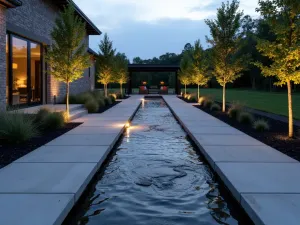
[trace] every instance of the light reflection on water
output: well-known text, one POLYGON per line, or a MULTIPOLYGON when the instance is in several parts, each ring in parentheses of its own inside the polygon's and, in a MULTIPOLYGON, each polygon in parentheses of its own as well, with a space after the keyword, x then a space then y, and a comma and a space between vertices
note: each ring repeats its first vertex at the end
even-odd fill
POLYGON ((202 160, 190 142, 186 139, 186 135, 162 100, 145 100, 143 104, 132 121, 131 126, 125 133, 116 153, 106 168, 101 178, 92 191, 90 198, 86 200, 83 206, 84 214, 77 220, 76 224, 103 225, 125 224, 139 225, 212 224, 239 224, 236 220, 232 217, 226 203, 220 195, 218 187, 209 168, 202 160))

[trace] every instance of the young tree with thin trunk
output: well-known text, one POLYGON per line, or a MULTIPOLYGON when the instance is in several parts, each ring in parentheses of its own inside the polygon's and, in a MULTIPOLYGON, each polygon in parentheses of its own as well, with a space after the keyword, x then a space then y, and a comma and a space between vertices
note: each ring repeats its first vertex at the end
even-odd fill
POLYGON ((260 68, 264 76, 275 76, 278 81, 274 85, 287 85, 288 95, 288 107, 289 129, 288 136, 292 138, 294 134, 293 127, 293 118, 292 95, 292 81, 296 84, 300 84, 300 2, 295 0, 259 0, 259 6, 258 10, 267 22, 271 30, 275 34, 276 38, 275 41, 271 42, 267 40, 258 40, 257 48, 260 53, 272 60, 271 66, 264 66, 261 62, 257 62, 254 64, 260 68))
POLYGON ((210 29, 211 38, 206 37, 208 43, 212 45, 212 58, 213 62, 212 62, 214 69, 212 73, 216 78, 218 82, 223 88, 223 98, 222 111, 225 112, 226 108, 226 84, 231 83, 239 77, 241 77, 239 73, 243 70, 245 66, 243 57, 237 58, 236 59, 235 55, 239 48, 238 47, 241 37, 241 33, 239 33, 240 26, 243 13, 238 11, 239 5, 239 1, 233 0, 231 3, 227 2, 226 5, 223 1, 221 8, 217 8, 217 19, 213 20, 204 20, 210 29))
POLYGON ((85 28, 85 24, 75 13, 74 5, 70 4, 64 9, 56 20, 55 25, 51 33, 51 35, 53 42, 46 56, 46 59, 50 65, 50 69, 51 75, 55 77, 59 81, 66 83, 66 111, 68 117, 69 115, 69 89, 70 83, 82 77, 85 69, 89 67, 91 63, 89 54, 87 52, 87 46, 85 41, 86 35, 85 28))
POLYGON ((192 55, 191 74, 192 82, 198 86, 198 94, 197 96, 199 101, 200 95, 200 86, 203 86, 207 84, 210 78, 207 75, 208 64, 207 63, 204 57, 204 52, 199 40, 197 40, 192 51, 192 55))
POLYGON ((120 92, 122 96, 123 94, 123 90, 122 85, 127 83, 128 79, 129 79, 128 74, 128 61, 127 57, 123 54, 118 53, 115 57, 114 64, 114 72, 115 82, 119 83, 120 85, 120 92))
POLYGON ((97 82, 98 82, 104 85, 104 89, 105 97, 108 97, 108 92, 107 88, 108 84, 112 82, 114 80, 113 77, 113 62, 116 49, 113 49, 113 44, 110 40, 107 34, 104 34, 104 39, 100 41, 99 48, 99 54, 97 64, 97 82))
POLYGON ((191 76, 191 62, 190 53, 186 53, 188 52, 184 53, 183 57, 180 63, 180 70, 178 72, 178 78, 182 85, 183 84, 185 88, 185 90, 184 94, 186 95, 186 89, 187 85, 191 84, 192 83, 191 76))

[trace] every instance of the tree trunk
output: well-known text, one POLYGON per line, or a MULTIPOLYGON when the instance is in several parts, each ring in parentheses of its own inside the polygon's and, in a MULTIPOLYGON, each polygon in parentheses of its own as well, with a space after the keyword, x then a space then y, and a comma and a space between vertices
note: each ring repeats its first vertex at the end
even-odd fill
POLYGON ((104 84, 104 87, 105 97, 107 97, 107 84, 104 84))
POLYGON ((287 81, 288 95, 288 112, 289 128, 289 132, 288 136, 291 137, 293 137, 294 133, 293 135, 293 119, 292 102, 292 96, 291 81, 287 81))
POLYGON ((66 85, 66 113, 69 118, 69 82, 67 82, 66 85))
POLYGON ((185 85, 185 96, 186 94, 186 83, 185 85))
POLYGON ((198 100, 199 102, 200 94, 200 87, 199 89, 200 85, 198 85, 198 100))
POLYGON ((120 91, 121 97, 123 95, 122 84, 121 82, 120 84, 120 91))
POLYGON ((223 89, 223 95, 222 108, 222 112, 225 112, 226 110, 226 85, 224 82, 223 89))

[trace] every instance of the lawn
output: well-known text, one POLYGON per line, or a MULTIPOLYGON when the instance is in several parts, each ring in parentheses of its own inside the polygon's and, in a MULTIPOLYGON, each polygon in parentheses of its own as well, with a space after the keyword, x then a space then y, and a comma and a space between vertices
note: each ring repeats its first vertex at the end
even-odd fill
MULTIPOLYGON (((282 93, 266 92, 247 90, 228 89, 226 92, 226 101, 229 102, 237 101, 243 104, 248 107, 286 116, 288 115, 287 102, 287 93, 282 93)), ((206 89, 202 88, 200 91, 200 95, 209 95, 214 96, 214 99, 218 101, 222 101, 222 89, 206 89)), ((300 94, 293 94, 293 108, 294 118, 300 119, 300 94)), ((187 89, 191 93, 197 93, 197 89, 187 89)))

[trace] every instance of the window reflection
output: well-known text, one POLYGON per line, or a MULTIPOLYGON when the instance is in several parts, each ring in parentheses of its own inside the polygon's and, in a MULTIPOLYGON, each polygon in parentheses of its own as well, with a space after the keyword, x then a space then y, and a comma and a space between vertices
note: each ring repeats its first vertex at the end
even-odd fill
POLYGON ((27 103, 28 92, 27 89, 27 41, 14 37, 12 39, 12 91, 13 89, 12 98, 12 104, 15 105, 25 103, 27 103))

